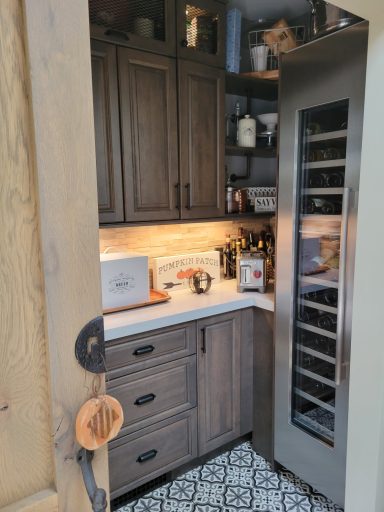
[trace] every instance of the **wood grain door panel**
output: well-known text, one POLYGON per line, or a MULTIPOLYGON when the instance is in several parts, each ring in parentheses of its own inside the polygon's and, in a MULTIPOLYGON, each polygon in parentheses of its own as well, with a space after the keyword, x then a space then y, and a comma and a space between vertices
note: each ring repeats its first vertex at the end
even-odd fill
POLYGON ((95 135, 96 163, 98 192, 99 217, 100 223, 109 223, 120 222, 124 220, 120 134, 117 76, 116 47, 99 41, 91 40, 92 79, 95 135))
POLYGON ((207 453, 240 436, 240 344, 241 330, 240 313, 235 312, 205 319, 198 322, 198 333, 200 333, 200 348, 198 345, 198 391, 199 401, 198 405, 199 447, 199 456, 207 453))
POLYGON ((123 155, 123 170, 125 195, 125 221, 166 220, 179 218, 179 211, 177 207, 178 177, 177 130, 176 68, 175 59, 124 48, 118 48, 119 82, 123 155))
POLYGON ((180 165, 182 191, 182 202, 181 217, 185 219, 194 218, 219 217, 224 215, 224 180, 225 176, 224 165, 224 87, 225 73, 220 70, 192 62, 180 61, 179 66, 180 165))

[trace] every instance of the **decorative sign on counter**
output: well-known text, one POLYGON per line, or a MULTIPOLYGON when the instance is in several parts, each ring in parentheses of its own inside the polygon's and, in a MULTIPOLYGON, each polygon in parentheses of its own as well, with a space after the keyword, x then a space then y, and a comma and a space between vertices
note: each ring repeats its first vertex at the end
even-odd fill
POLYGON ((189 278, 197 271, 208 272, 212 279, 212 286, 220 282, 220 255, 219 251, 210 251, 208 252, 196 253, 167 257, 154 258, 153 269, 153 278, 154 288, 160 290, 166 290, 170 292, 176 291, 182 289, 189 288, 189 278))

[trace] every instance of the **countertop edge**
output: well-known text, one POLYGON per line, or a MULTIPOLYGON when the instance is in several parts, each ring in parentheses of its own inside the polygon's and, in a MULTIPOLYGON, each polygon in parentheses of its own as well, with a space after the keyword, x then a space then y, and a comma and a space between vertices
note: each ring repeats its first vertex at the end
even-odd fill
MULTIPOLYGON (((211 316, 252 307, 263 309, 272 312, 274 311, 274 304, 273 291, 263 295, 256 292, 235 293, 234 291, 233 296, 223 300, 219 300, 215 303, 206 304, 202 303, 201 306, 196 307, 196 304, 191 305, 187 310, 185 305, 178 311, 167 312, 165 307, 163 316, 161 308, 167 305, 167 303, 147 307, 150 308, 156 308, 156 316, 151 318, 152 311, 148 310, 147 318, 132 321, 132 312, 135 310, 104 316, 105 338, 106 342, 163 328, 169 327, 178 324, 192 321, 211 316), (107 325, 115 323, 119 325, 107 325)), ((171 297, 174 302, 177 298, 171 297)))

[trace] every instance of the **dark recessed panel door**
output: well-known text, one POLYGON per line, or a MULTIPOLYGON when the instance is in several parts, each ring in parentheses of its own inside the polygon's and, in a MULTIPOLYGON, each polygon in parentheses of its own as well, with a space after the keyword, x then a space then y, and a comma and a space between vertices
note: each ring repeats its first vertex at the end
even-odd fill
POLYGON ((92 56, 92 76, 96 157, 99 215, 100 223, 111 223, 124 221, 120 138, 116 56, 116 47, 97 41, 91 41, 92 56))
POLYGON ((126 221, 144 221, 179 219, 179 192, 177 140, 177 112, 175 59, 123 48, 118 49, 120 99, 125 197, 125 213, 126 221))
POLYGON ((182 204, 181 215, 183 219, 198 218, 220 217, 224 215, 224 180, 225 176, 224 161, 224 87, 225 75, 224 71, 193 62, 179 61, 179 104, 180 126, 180 172, 182 180, 182 204))

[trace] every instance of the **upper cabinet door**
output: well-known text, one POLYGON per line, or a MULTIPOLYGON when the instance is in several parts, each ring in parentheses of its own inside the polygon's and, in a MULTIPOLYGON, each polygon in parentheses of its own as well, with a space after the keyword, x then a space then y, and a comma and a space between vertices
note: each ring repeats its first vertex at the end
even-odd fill
POLYGON ((176 64, 174 59, 125 48, 118 48, 120 105, 121 115, 121 128, 123 152, 123 167, 126 221, 146 221, 179 219, 179 192, 177 136, 176 64))
POLYGON ((92 59, 92 75, 95 137, 98 195, 100 223, 109 223, 120 222, 124 220, 120 139, 119 112, 117 78, 116 53, 115 47, 101 42, 91 40, 92 59))
POLYGON ((221 68, 225 68, 225 42, 226 20, 226 7, 222 3, 215 0, 177 0, 177 56, 183 58, 193 60, 221 68))
POLYGON ((175 0, 89 0, 89 11, 92 37, 134 48, 146 50, 165 55, 175 55, 175 0))
POLYGON ((224 166, 224 109, 225 91, 224 86, 225 72, 215 68, 196 63, 179 60, 179 115, 181 198, 181 219, 219 217, 224 216, 225 173, 224 166))

